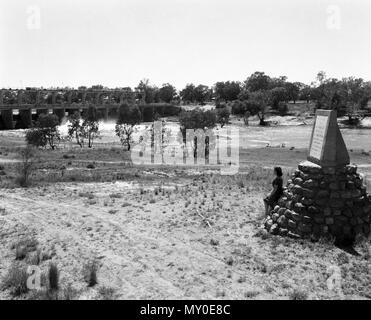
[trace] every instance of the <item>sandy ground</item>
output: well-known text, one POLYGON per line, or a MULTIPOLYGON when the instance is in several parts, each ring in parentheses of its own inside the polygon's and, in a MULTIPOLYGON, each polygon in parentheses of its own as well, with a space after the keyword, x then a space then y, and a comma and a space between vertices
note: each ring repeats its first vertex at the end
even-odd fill
MULTIPOLYGON (((329 240, 316 243, 268 235, 261 228, 263 213, 262 197, 269 191, 272 166, 278 164, 284 167, 285 177, 305 158, 306 150, 282 148, 242 149, 240 174, 233 176, 222 176, 215 170, 188 168, 127 167, 123 161, 123 153, 109 146, 105 149, 100 146, 93 150, 64 148, 55 152, 43 151, 36 182, 28 188, 8 187, 0 189, 0 280, 4 278, 15 262, 17 243, 25 239, 36 239, 44 258, 38 265, 45 274, 51 261, 55 262, 60 272, 60 287, 64 288, 70 285, 77 291, 75 299, 104 299, 101 288, 112 288, 116 299, 294 299, 300 297, 311 299, 371 299, 371 248, 369 240, 361 239, 355 247, 357 256, 334 246, 329 240), (93 259, 99 262, 98 285, 89 288, 84 278, 84 265, 93 259), (328 280, 335 276, 340 279, 336 288, 329 287, 328 280), (99 174, 99 179, 87 182, 93 173, 99 174), (60 166, 66 166, 65 177, 61 177, 60 166), (95 164, 95 169, 86 169, 87 162, 95 164), (68 176, 78 176, 78 182, 71 182, 68 176), (114 177, 105 179, 109 172, 114 177), (72 154, 76 157, 64 157, 72 154)), ((12 132, 7 135, 1 132, 0 156, 5 176, 0 179, 13 179, 17 173, 17 148, 22 145, 21 134, 12 132)), ((351 154, 352 161, 363 165, 359 171, 366 173, 371 169, 370 156, 361 152, 351 154)), ((14 298, 8 290, 0 290, 0 299, 14 298)), ((28 265, 28 255, 20 263, 28 265)), ((31 298, 30 293, 19 298, 31 298)))
MULTIPOLYGON (((347 298, 371 298, 369 285, 371 278, 369 271, 370 261, 349 255, 330 244, 316 244, 266 235, 260 228, 263 209, 260 199, 265 188, 242 187, 232 179, 225 183, 227 178, 213 175, 193 177, 182 174, 176 181, 161 174, 153 173, 158 177, 154 181, 143 184, 138 181, 107 183, 63 183, 26 189, 1 190, 1 211, 0 222, 1 246, 0 275, 4 276, 14 260, 14 244, 26 237, 35 237, 48 258, 39 265, 45 271, 50 261, 54 261, 60 270, 62 287, 70 284, 79 291, 78 299, 100 299, 99 287, 106 286, 114 288, 117 299, 248 299, 289 299, 295 290, 305 292, 308 298, 341 298, 338 292, 329 290, 326 284, 333 266, 339 266, 339 257, 345 254, 350 268, 365 268, 362 274, 355 272, 361 279, 355 280, 352 275, 350 287, 344 286, 347 298), (99 260, 98 285, 92 288, 87 288, 82 271, 84 264, 91 259, 99 260)), ((9 298, 9 292, 2 291, 0 298, 9 298)))

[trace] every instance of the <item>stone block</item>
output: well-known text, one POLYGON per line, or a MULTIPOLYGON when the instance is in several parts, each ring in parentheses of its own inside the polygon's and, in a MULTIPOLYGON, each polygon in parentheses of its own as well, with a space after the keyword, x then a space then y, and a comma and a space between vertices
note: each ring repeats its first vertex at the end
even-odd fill
POLYGON ((267 219, 267 221, 265 223, 265 228, 269 231, 271 227, 273 224, 273 223, 272 219, 267 219))
POLYGON ((312 179, 309 179, 303 183, 303 187, 306 188, 311 188, 318 187, 318 182, 312 179))
POLYGON ((303 211, 304 209, 305 211, 305 206, 303 204, 299 203, 295 203, 294 208, 295 211, 299 213, 303 211))
POLYGON ((306 206, 309 206, 313 204, 313 199, 304 197, 301 199, 301 203, 306 206))
POLYGON ((329 185, 329 189, 335 191, 339 190, 340 188, 339 189, 339 184, 336 182, 331 182, 329 185))
POLYGON ((301 215, 295 212, 292 212, 291 215, 291 219, 295 221, 300 221, 301 219, 301 215))
POLYGON ((355 185, 353 181, 349 181, 347 182, 346 183, 346 189, 351 190, 355 189, 355 185))
POLYGON ((332 209, 330 207, 326 207, 323 211, 325 216, 331 216, 332 212, 332 209))
POLYGON ((280 227, 286 228, 288 224, 288 219, 283 215, 284 216, 280 216, 278 219, 278 221, 277 221, 280 227))
POLYGON ((332 193, 331 191, 330 198, 332 199, 336 199, 340 198, 340 196, 339 192, 335 191, 333 191, 332 193))
POLYGON ((343 226, 343 234, 347 236, 351 235, 351 230, 353 229, 349 226, 343 226))
POLYGON ((318 190, 316 197, 319 198, 325 198, 329 197, 330 194, 329 191, 325 190, 320 190, 319 192, 318 190))
POLYGON ((352 197, 355 198, 360 197, 361 195, 361 191, 357 189, 355 189, 351 191, 352 197))
POLYGON ((345 205, 350 208, 353 208, 354 206, 354 205, 353 201, 349 200, 347 201, 345 201, 345 205))
POLYGON ((314 195, 314 191, 312 190, 307 188, 303 188, 302 191, 303 196, 307 198, 312 198, 314 195))
POLYGON ((299 177, 298 177, 294 179, 293 182, 295 185, 301 186, 303 183, 303 179, 299 177))
POLYGON ((353 216, 358 217, 362 217, 364 214, 364 212, 362 208, 357 208, 353 210, 353 216))
POLYGON ((347 165, 346 168, 347 173, 351 174, 355 174, 357 171, 357 166, 355 165, 347 165))
POLYGON ((301 186, 297 185, 295 185, 292 189, 292 191, 294 194, 301 195, 303 194, 303 190, 301 186))
POLYGON ((289 219, 288 222, 288 227, 291 229, 295 229, 296 227, 296 222, 292 221, 294 220, 289 219))
POLYGON ((279 234, 282 236, 287 236, 288 234, 288 229, 284 228, 280 228, 279 230, 279 234))
POLYGON ((370 226, 368 225, 364 225, 363 228, 363 233, 367 236, 371 235, 370 234, 370 226))
POLYGON ((328 202, 328 199, 324 198, 317 198, 315 201, 315 203, 321 207, 325 206, 328 202))
POLYGON ((308 212, 312 214, 316 214, 320 212, 319 211, 317 207, 313 206, 309 206, 308 211, 308 212))
POLYGON ((316 215, 318 216, 316 216, 313 218, 316 223, 319 224, 323 224, 324 222, 324 217, 320 216, 316 215))
POLYGON ((300 237, 300 235, 294 232, 289 231, 287 235, 291 238, 295 239, 299 239, 300 237))
POLYGON ((288 210, 285 210, 284 214, 286 218, 291 218, 292 211, 287 209, 288 210))
POLYGON ((327 217, 325 220, 326 225, 333 225, 334 223, 334 218, 332 217, 327 217))
POLYGON ((278 234, 279 230, 279 228, 277 224, 273 224, 270 229, 269 232, 275 235, 278 234))
POLYGON ((334 167, 323 167, 322 169, 324 173, 325 174, 330 175, 334 175, 335 173, 336 172, 334 167))
POLYGON ((312 226, 308 224, 301 223, 298 227, 298 230, 306 234, 310 233, 312 230, 312 226))
POLYGON ((319 184, 320 188, 323 189, 327 189, 328 185, 326 182, 327 181, 321 181, 319 184))
POLYGON ((353 216, 352 211, 348 208, 346 208, 342 210, 342 214, 346 217, 351 218, 353 216))
POLYGON ((307 224, 311 224, 312 222, 312 218, 308 216, 303 216, 303 223, 307 224))
POLYGON ((352 197, 352 195, 350 191, 342 191, 341 193, 341 197, 344 199, 351 199, 352 197))
POLYGON ((355 234, 359 234, 363 233, 363 227, 362 225, 358 225, 354 227, 354 230, 355 234))
POLYGON ((371 205, 368 205, 364 207, 363 210, 365 214, 370 214, 371 212, 371 205))
POLYGON ((330 203, 329 201, 330 207, 335 208, 343 208, 344 204, 344 202, 340 199, 330 199, 330 203))

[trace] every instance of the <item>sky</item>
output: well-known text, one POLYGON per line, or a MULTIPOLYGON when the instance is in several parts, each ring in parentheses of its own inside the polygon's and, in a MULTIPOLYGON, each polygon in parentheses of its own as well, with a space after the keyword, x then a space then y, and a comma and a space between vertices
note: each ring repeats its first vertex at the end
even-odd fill
POLYGON ((243 81, 255 71, 263 71, 272 77, 287 76, 289 81, 312 82, 319 71, 324 70, 329 77, 353 76, 371 80, 371 1, 365 0, 147 0, 0 0, 0 87, 9 88, 40 87, 74 87, 101 84, 108 87, 136 86, 141 79, 148 78, 152 84, 159 86, 168 82, 181 89, 188 83, 211 85, 218 81, 243 81))

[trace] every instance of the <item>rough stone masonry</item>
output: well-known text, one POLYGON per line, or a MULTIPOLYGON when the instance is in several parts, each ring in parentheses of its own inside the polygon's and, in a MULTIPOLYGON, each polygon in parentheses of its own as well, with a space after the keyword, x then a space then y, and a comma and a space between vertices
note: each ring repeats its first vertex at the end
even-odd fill
POLYGON ((370 236, 371 204, 371 195, 367 194, 362 175, 357 172, 357 165, 347 165, 339 167, 323 167, 308 161, 300 164, 288 181, 283 195, 277 204, 264 221, 265 228, 271 233, 296 237, 318 239, 322 236, 331 235, 340 240, 354 239, 356 235, 362 234, 366 236, 370 236))

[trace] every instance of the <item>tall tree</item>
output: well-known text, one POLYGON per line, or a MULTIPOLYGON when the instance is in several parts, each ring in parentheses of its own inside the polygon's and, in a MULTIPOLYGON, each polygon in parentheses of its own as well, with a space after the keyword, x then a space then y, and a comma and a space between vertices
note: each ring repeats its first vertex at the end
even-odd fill
POLYGON ((239 82, 232 81, 229 81, 225 82, 217 82, 214 87, 215 95, 217 100, 232 101, 237 100, 239 95, 241 91, 241 86, 239 82))
POLYGON ((93 106, 89 106, 89 108, 83 113, 82 118, 83 120, 82 124, 83 130, 88 141, 88 148, 92 148, 94 140, 99 136, 99 119, 97 109, 93 106))
POLYGON ((120 139, 122 145, 127 148, 128 151, 130 151, 131 147, 134 142, 133 138, 133 134, 136 130, 136 126, 141 122, 141 115, 140 111, 138 107, 134 105, 129 106, 126 102, 120 106, 118 119, 116 123, 115 130, 116 134, 120 139))
POLYGON ((159 90, 158 95, 160 100, 164 102, 170 103, 176 96, 176 88, 170 84, 166 83, 168 84, 163 84, 163 85, 159 90))
POLYGON ((181 99, 184 103, 193 103, 195 100, 195 85, 193 84, 187 84, 185 88, 184 89, 180 91, 180 95, 181 99))
POLYGON ((249 76, 245 82, 245 84, 246 88, 251 92, 253 92, 261 90, 267 90, 270 88, 271 84, 271 78, 263 72, 258 72, 253 73, 250 77, 249 76))

